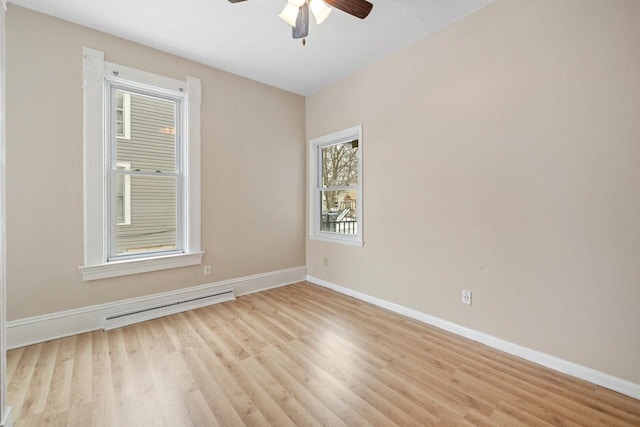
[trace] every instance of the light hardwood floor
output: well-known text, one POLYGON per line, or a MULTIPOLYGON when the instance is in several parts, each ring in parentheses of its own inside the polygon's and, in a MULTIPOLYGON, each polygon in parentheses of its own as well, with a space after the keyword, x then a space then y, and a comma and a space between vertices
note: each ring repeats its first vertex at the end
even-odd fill
POLYGON ((16 427, 25 426, 332 426, 472 426, 561 426, 640 426, 640 401, 547 369, 468 340, 305 282, 238 298, 233 301, 109 331, 98 331, 13 350, 8 353, 8 397, 16 427))

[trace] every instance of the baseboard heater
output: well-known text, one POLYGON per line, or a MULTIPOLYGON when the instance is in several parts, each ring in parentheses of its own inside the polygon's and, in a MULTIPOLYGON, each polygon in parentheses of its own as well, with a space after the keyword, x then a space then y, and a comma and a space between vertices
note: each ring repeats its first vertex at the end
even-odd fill
POLYGON ((175 300, 145 307, 138 307, 131 310, 118 313, 107 314, 103 329, 106 331, 116 328, 165 316, 193 309, 224 302, 235 300, 235 293, 233 289, 228 290, 206 295, 197 296, 179 300, 175 300))

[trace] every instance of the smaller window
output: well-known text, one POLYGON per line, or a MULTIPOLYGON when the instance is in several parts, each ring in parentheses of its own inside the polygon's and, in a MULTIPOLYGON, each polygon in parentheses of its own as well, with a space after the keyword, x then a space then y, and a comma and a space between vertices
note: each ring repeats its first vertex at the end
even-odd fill
POLYGON ((362 212, 362 130, 361 126, 355 127, 311 140, 309 152, 310 170, 310 238, 359 245, 363 245, 362 212))
POLYGON ((115 118, 116 128, 116 138, 130 140, 131 138, 131 122, 130 99, 130 94, 122 91, 117 91, 116 94, 115 118))
MULTIPOLYGON (((115 193, 116 203, 116 207, 117 225, 131 225, 131 175, 122 175, 118 174, 116 177, 116 189, 115 193)), ((117 161, 117 170, 131 170, 131 162, 125 161, 117 161)))

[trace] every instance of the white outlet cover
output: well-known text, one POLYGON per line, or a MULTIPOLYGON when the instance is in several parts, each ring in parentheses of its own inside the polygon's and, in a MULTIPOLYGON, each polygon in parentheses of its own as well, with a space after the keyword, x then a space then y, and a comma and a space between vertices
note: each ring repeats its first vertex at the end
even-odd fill
POLYGON ((472 292, 467 290, 462 290, 462 303, 465 304, 471 305, 472 303, 472 292))

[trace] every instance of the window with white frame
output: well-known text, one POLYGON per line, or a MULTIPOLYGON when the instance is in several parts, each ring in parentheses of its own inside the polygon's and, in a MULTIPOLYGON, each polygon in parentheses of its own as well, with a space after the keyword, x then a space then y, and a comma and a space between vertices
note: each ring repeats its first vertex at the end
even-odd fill
POLYGON ((362 204, 362 126, 358 126, 310 140, 309 150, 310 192, 309 202, 310 222, 310 238, 356 245, 363 245, 362 204))
POLYGON ((85 121, 84 126, 85 197, 85 264, 81 269, 84 280, 90 280, 199 264, 203 254, 200 249, 200 140, 200 80, 188 76, 186 81, 180 81, 103 61, 104 53, 84 48, 85 121))

